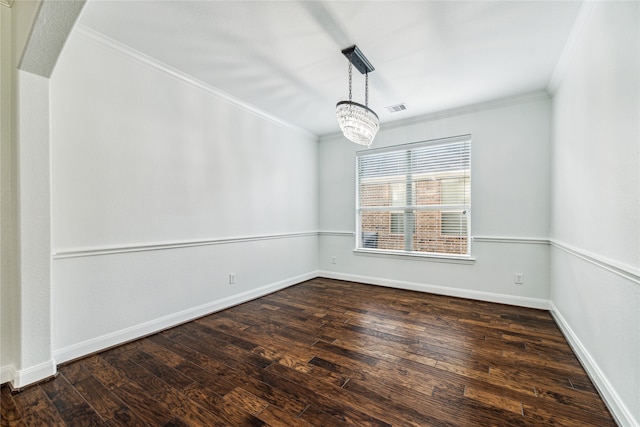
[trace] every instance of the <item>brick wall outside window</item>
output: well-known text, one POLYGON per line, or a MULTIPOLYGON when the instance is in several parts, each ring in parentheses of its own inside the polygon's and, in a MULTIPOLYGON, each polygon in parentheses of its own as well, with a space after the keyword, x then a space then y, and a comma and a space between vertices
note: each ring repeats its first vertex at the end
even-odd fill
MULTIPOLYGON (((421 252, 456 254, 467 254, 467 235, 459 236, 442 234, 442 220, 440 211, 416 211, 415 216, 415 228, 413 240, 414 251, 421 252)), ((390 250, 405 250, 404 234, 391 234, 391 212, 363 212, 361 217, 362 233, 377 233, 377 249, 390 250)), ((416 182, 415 193, 415 204, 420 205, 441 205, 441 181, 424 179, 416 182)), ((360 189, 361 194, 366 195, 363 200, 375 200, 375 202, 370 202, 370 206, 393 206, 391 184, 368 183, 362 183, 360 189)))

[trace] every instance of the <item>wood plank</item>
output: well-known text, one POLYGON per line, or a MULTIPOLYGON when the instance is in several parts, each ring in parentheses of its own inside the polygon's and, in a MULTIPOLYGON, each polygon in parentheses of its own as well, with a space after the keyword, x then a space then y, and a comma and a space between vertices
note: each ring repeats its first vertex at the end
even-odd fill
POLYGON ((164 425, 187 426, 188 424, 174 415, 172 410, 165 404, 161 400, 154 398, 146 393, 145 389, 138 386, 132 383, 126 383, 112 391, 122 400, 126 402, 128 407, 141 419, 148 425, 164 425))
MULTIPOLYGON (((311 386, 307 380, 304 386, 297 382, 297 376, 295 379, 283 373, 296 371, 278 364, 273 364, 264 373, 263 378, 272 385, 286 390, 293 395, 303 396, 306 400, 310 401, 312 406, 333 417, 340 421, 344 421, 349 424, 363 426, 389 426, 389 424, 353 406, 346 401, 342 395, 328 397, 318 390, 319 383, 315 383, 311 386)), ((308 415, 307 411, 301 415, 305 420, 308 415)))
POLYGON ((236 387, 230 392, 226 394, 223 398, 226 404, 234 405, 240 408, 249 414, 257 416, 259 414, 269 405, 266 401, 247 391, 241 387, 236 387))
POLYGON ((197 352, 182 348, 174 342, 161 336, 156 336, 149 338, 179 352, 186 352, 186 355, 200 365, 197 366, 186 360, 176 368, 195 379, 201 384, 220 395, 224 395, 237 386, 242 386, 252 393, 273 405, 293 414, 298 414, 306 408, 308 404, 299 400, 296 396, 288 395, 251 375, 255 374, 255 367, 244 364, 236 364, 235 368, 221 364, 215 360, 199 357, 197 352))
MULTIPOLYGON (((264 424, 261 420, 244 410, 241 406, 217 396, 211 394, 209 390, 199 384, 194 383, 187 388, 185 392, 189 399, 206 409, 214 415, 224 421, 222 425, 234 425, 260 426, 264 424)), ((203 424, 194 424, 198 426, 203 424)))
POLYGON ((292 415, 272 405, 271 404, 257 415, 260 420, 261 420, 271 427, 312 427, 312 424, 309 423, 301 418, 292 416, 292 415))
MULTIPOLYGON (((66 427, 67 425, 57 410, 52 405, 52 409, 38 411, 33 413, 26 417, 9 422, 6 426, 35 427, 66 427)), ((3 408, 0 405, 0 410, 3 408)))
POLYGON ((2 416, 0 418, 1 421, 6 422, 14 422, 20 419, 24 415, 14 400, 10 390, 8 386, 2 386, 0 390, 0 400, 2 412, 2 416))
POLYGON ((549 402, 543 402, 535 405, 523 404, 523 411, 525 419, 533 421, 533 425, 555 425, 565 427, 588 426, 611 427, 616 427, 616 424, 611 417, 601 417, 581 411, 574 410, 571 406, 554 404, 549 402))
POLYGON ((43 383, 40 387, 51 401, 58 411, 62 413, 70 410, 77 406, 83 405, 85 401, 75 388, 68 382, 64 376, 59 376, 56 380, 43 383))
MULTIPOLYGON (((333 407, 336 414, 357 425, 365 425, 366 420, 355 418, 361 416, 359 411, 365 411, 375 418, 369 422, 382 423, 392 425, 409 425, 413 426, 428 425, 424 423, 425 419, 434 420, 424 414, 420 414, 411 407, 399 404, 375 394, 371 389, 364 387, 359 389, 360 393, 353 392, 353 385, 351 381, 343 387, 337 387, 312 378, 306 378, 305 384, 312 388, 317 395, 318 400, 333 407), (408 422, 407 417, 420 421, 418 422, 408 422), (370 398, 376 395, 376 399, 370 398), (402 417, 397 415, 403 413, 402 417)), ((267 369, 291 381, 297 377, 292 371, 279 365, 272 365, 267 369)))
POLYGON ((509 411, 492 405, 493 400, 488 402, 473 399, 462 396, 456 396, 444 394, 435 394, 429 404, 437 408, 450 408, 456 411, 456 415, 457 425, 462 426, 516 426, 525 424, 525 420, 522 414, 509 411))
POLYGON ((127 407, 121 399, 120 399, 95 378, 90 377, 73 384, 76 389, 86 402, 90 404, 94 411, 98 413, 103 419, 108 420, 114 417, 115 413, 127 407))
POLYGON ((123 407, 114 412, 112 417, 106 421, 109 426, 116 427, 142 427, 149 425, 141 419, 137 414, 128 407, 123 407))
POLYGON ((476 389, 472 387, 466 387, 463 395, 468 398, 508 411, 521 415, 523 414, 522 403, 518 401, 508 397, 490 393, 480 389, 476 389))
POLYGON ((110 390, 121 386, 128 383, 129 381, 124 373, 110 365, 110 364, 100 357, 96 356, 90 356, 77 362, 88 371, 106 387, 110 390))
POLYGON ((61 418, 62 418, 67 426, 97 426, 95 427, 107 426, 107 424, 104 420, 98 413, 94 411, 92 407, 86 403, 82 403, 60 413, 61 418))
MULTIPOLYGON (((13 401, 18 410, 19 414, 23 417, 27 417, 34 414, 39 411, 48 410, 52 407, 52 404, 44 392, 41 387, 34 387, 32 388, 28 388, 24 391, 16 394, 12 396, 13 401)), ((11 406, 11 400, 4 400, 10 398, 3 395, 2 398, 2 405, 6 404, 11 406)), ((12 409, 10 406, 5 408, 11 415, 12 409)), ((4 419, 13 419, 10 414, 9 416, 4 419)))

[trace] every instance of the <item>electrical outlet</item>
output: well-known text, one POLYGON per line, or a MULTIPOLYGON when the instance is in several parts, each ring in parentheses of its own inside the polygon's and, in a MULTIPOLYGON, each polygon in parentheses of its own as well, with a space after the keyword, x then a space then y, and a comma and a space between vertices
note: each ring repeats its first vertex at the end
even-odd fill
POLYGON ((332 264, 336 264, 336 256, 332 256, 331 259, 332 264))
POLYGON ((236 282, 236 274, 234 273, 230 273, 229 276, 229 284, 235 284, 236 282))
POLYGON ((516 284, 520 284, 520 285, 524 283, 524 277, 523 273, 515 273, 514 279, 514 283, 516 284))

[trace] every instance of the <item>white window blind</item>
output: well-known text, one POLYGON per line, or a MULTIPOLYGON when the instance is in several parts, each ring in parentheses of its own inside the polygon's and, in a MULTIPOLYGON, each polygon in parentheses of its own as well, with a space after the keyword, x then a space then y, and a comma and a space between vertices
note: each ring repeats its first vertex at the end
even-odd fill
POLYGON ((357 155, 357 214, 358 218, 357 249, 378 250, 382 252, 394 251, 430 254, 464 256, 470 255, 470 159, 471 137, 465 136, 409 144, 376 150, 361 151, 357 155))

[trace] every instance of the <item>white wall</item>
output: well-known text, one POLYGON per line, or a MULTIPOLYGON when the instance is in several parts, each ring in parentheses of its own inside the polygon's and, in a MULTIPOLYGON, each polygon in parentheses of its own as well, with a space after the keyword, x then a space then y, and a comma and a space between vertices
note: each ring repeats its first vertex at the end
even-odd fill
POLYGON ((73 30, 51 78, 53 299, 53 347, 57 363, 259 295, 314 276, 317 269, 317 142, 314 136, 289 127, 226 100, 211 89, 83 30, 73 30), (228 273, 236 273, 237 284, 228 284, 228 273))
POLYGON ((551 253, 551 297, 557 317, 621 424, 632 426, 640 425, 640 72, 640 34, 639 30, 640 4, 636 2, 599 2, 586 5, 584 25, 572 48, 567 53, 567 65, 553 95, 553 145, 551 234, 553 246, 551 253))
POLYGON ((550 100, 546 93, 536 93, 438 114, 421 120, 388 125, 380 131, 374 143, 375 148, 465 134, 472 134, 471 196, 472 200, 471 232, 475 239, 472 245, 472 256, 477 260, 470 265, 435 262, 424 259, 412 259, 354 254, 355 198, 355 154, 359 147, 340 136, 321 138, 319 157, 320 171, 320 267, 323 275, 367 282, 546 308, 549 295, 548 244, 549 217, 550 100), (514 285, 515 272, 524 273, 525 285, 514 285), (332 256, 336 256, 336 265, 331 262, 332 256))

